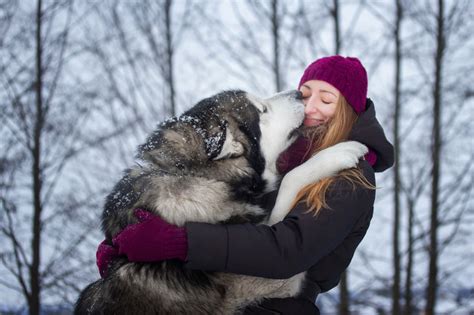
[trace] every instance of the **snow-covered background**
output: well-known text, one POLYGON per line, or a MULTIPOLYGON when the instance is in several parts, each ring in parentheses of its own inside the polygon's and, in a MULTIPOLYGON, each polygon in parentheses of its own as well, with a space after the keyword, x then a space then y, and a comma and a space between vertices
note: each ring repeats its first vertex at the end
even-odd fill
MULTIPOLYGON (((99 219, 104 198, 123 170, 134 161, 135 148, 158 123, 187 109, 201 99, 225 89, 242 89, 264 97, 281 90, 294 89, 306 65, 317 58, 337 53, 360 58, 369 73, 369 95, 375 103, 377 114, 390 140, 394 141, 396 48, 396 1, 383 0, 297 1, 272 0, 76 1, 69 0, 43 1, 38 20, 38 1, 0 0, 0 306, 5 309, 23 309, 37 292, 31 278, 38 279, 42 306, 69 308, 84 285, 99 277, 95 265, 95 249, 101 238, 99 219), (37 75, 38 57, 42 63, 40 81, 37 75), (39 24, 41 49, 39 55, 37 33, 39 24)), ((474 42, 473 37, 474 7, 471 1, 401 1, 403 18, 399 27, 401 58, 399 121, 400 215, 399 235, 401 306, 405 305, 406 279, 409 252, 413 256, 411 285, 413 314, 425 309, 428 283, 431 214, 433 123, 435 98, 440 98, 440 124, 441 142, 437 232, 438 258, 436 313, 467 314, 474 312, 473 223, 473 168, 470 163, 474 155, 473 120, 474 42), (444 37, 441 55, 438 35, 441 28, 444 37), (407 225, 410 205, 414 214, 412 225, 407 225), (439 3, 443 4, 443 23, 439 24, 439 3), (408 228, 414 233, 408 242, 408 228)), ((354 314, 388 314, 392 313, 394 200, 394 176, 392 170, 376 176, 379 188, 372 224, 347 273, 350 308, 354 314)), ((323 314, 341 313, 339 292, 338 288, 317 298, 323 314)))

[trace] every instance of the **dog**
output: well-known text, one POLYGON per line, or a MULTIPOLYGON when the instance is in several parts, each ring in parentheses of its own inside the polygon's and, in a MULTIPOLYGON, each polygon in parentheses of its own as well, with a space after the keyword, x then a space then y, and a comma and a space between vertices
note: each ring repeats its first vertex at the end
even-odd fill
MULTIPOLYGON (((259 198, 265 193, 275 189, 281 179, 275 167, 277 158, 298 137, 298 130, 304 118, 304 109, 300 91, 283 92, 266 99, 261 99, 239 90, 225 91, 201 101, 180 116, 163 122, 138 148, 137 158, 140 163, 125 171, 124 175, 107 197, 102 217, 102 228, 108 241, 129 225, 138 222, 133 213, 134 208, 143 208, 161 217, 168 222, 180 226, 189 221, 212 223, 265 223, 269 214, 259 206, 259 198)), ((282 298, 294 296, 300 291, 304 277, 304 272, 287 279, 269 279, 219 272, 206 272, 186 269, 183 262, 175 260, 152 263, 134 263, 120 257, 111 264, 107 276, 87 286, 80 295, 75 308, 75 314, 236 314, 250 304, 257 303, 264 298, 282 298)), ((277 200, 276 211, 271 218, 272 222, 282 221, 297 191, 308 181, 312 182, 346 168, 354 167, 366 151, 366 147, 356 142, 341 143, 337 149, 328 148, 319 160, 315 155, 305 165, 317 171, 318 165, 323 163, 325 170, 310 172, 300 181, 298 172, 288 173, 292 181, 291 189, 277 200)))

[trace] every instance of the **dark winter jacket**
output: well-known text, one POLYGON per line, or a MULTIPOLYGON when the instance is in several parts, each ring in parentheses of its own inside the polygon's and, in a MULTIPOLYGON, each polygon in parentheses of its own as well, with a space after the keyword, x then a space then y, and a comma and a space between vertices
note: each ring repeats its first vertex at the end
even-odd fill
MULTIPOLYGON (((288 278, 300 272, 307 271, 305 286, 300 298, 304 300, 314 302, 318 293, 327 291, 336 286, 340 279, 341 274, 348 266, 357 247, 365 235, 372 217, 375 197, 375 191, 357 186, 355 190, 350 183, 341 179, 334 182, 328 190, 326 201, 329 207, 321 209, 317 218, 311 213, 307 213, 308 208, 305 202, 301 202, 292 209, 283 221, 271 226, 247 224, 225 225, 217 225, 201 223, 187 223, 188 245, 187 267, 192 269, 228 272, 270 278, 288 278)), ((369 183, 376 184, 374 172, 381 172, 392 166, 394 162, 393 148, 386 138, 383 130, 376 118, 373 103, 368 99, 366 111, 360 115, 349 137, 350 140, 355 140, 365 144, 377 154, 377 160, 372 168, 364 159, 358 164, 369 183)), ((271 209, 275 202, 277 191, 267 195, 262 201, 264 207, 271 209)))

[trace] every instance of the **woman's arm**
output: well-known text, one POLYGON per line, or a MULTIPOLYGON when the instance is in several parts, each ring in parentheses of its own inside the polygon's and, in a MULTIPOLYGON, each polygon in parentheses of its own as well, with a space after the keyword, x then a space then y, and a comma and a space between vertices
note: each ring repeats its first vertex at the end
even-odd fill
MULTIPOLYGON (((338 180, 334 185, 327 197, 328 208, 321 209, 317 218, 311 213, 306 213, 308 207, 303 203, 299 203, 287 216, 284 221, 271 226, 247 224, 229 225, 218 225, 199 223, 190 223, 186 224, 188 239, 187 267, 193 269, 229 272, 271 278, 287 278, 308 269, 339 246, 350 233, 360 217, 372 212, 375 195, 375 191, 357 187, 353 190, 352 184, 344 180, 338 180)), ((375 184, 373 169, 363 160, 362 165, 364 175, 371 183, 375 184)))
MULTIPOLYGON (((337 180, 330 188, 326 197, 328 207, 320 210, 318 217, 314 217, 312 213, 308 213, 305 203, 299 203, 283 221, 272 226, 247 224, 229 225, 219 225, 200 223, 188 223, 185 229, 168 224, 158 217, 153 216, 138 224, 128 227, 114 239, 114 244, 118 249, 119 254, 126 254, 131 261, 156 261, 177 258, 185 260, 188 268, 192 269, 212 271, 222 271, 271 278, 287 278, 311 267, 339 246, 344 245, 350 241, 349 234, 353 235, 360 219, 372 214, 375 191, 355 186, 344 180, 337 180), (178 256, 176 248, 180 249, 178 256)), ((365 160, 360 163, 366 178, 375 186, 374 172, 365 160)), ((350 261, 356 246, 347 252, 346 261, 350 261)))
POLYGON ((342 273, 346 270, 350 263, 357 248, 364 237, 369 227, 373 212, 371 211, 368 213, 361 216, 355 226, 355 228, 346 239, 329 254, 322 258, 308 270, 307 278, 314 282, 318 285, 320 292, 326 292, 333 288, 339 283, 342 273))

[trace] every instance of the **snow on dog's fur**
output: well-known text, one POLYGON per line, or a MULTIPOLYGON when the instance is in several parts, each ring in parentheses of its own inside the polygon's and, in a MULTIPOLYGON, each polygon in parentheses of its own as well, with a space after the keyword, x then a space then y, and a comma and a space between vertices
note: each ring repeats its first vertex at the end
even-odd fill
MULTIPOLYGON (((139 164, 127 170, 106 200, 101 226, 109 243, 113 237, 127 226, 137 222, 133 215, 134 208, 146 209, 175 225, 182 226, 188 221, 213 223, 240 222, 263 223, 268 215, 259 205, 259 199, 263 193, 273 190, 278 184, 279 178, 275 163, 278 157, 296 138, 296 131, 304 117, 303 105, 298 91, 283 92, 268 99, 260 99, 241 91, 226 91, 201 101, 181 116, 162 123, 138 149, 139 164)), ((133 263, 121 258, 113 262, 106 277, 91 284, 82 292, 76 304, 75 314, 235 314, 249 304, 258 302, 264 298, 280 298, 294 296, 299 292, 304 277, 304 273, 283 280, 254 277, 218 272, 206 272, 186 269, 183 262, 174 260, 155 263, 133 263)), ((275 207, 279 209, 272 217, 273 222, 282 220, 289 210, 284 205, 291 203, 295 195, 293 191, 309 180, 314 181, 345 168, 355 166, 359 157, 363 155, 366 148, 358 143, 346 143, 346 148, 327 153, 324 159, 313 158, 304 165, 313 170, 301 180, 296 176, 292 176, 292 191, 278 200, 275 207), (337 155, 350 155, 349 159, 337 161, 337 155), (318 163, 324 164, 326 169, 318 173, 318 163)))

